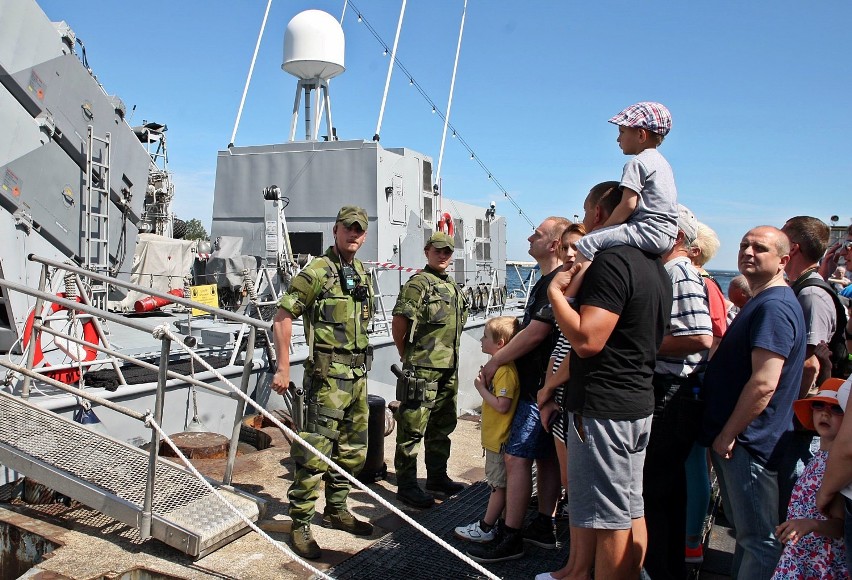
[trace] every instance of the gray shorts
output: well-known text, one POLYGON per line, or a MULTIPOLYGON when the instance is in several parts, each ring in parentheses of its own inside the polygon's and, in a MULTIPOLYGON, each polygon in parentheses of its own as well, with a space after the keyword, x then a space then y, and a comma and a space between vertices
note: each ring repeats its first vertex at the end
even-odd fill
POLYGON ((568 471, 569 514, 571 525, 584 528, 621 530, 630 528, 633 519, 645 516, 642 489, 644 461, 651 427, 652 416, 633 421, 624 421, 593 419, 569 413, 566 416, 565 435, 569 460, 568 471))

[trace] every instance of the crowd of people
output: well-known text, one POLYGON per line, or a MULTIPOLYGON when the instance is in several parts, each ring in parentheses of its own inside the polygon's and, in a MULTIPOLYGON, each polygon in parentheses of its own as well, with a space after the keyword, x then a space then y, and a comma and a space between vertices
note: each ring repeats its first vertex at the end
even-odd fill
MULTIPOLYGON (((730 282, 727 295, 704 268, 719 248, 718 236, 678 200, 672 168, 657 149, 673 125, 668 109, 659 103, 642 101, 612 117, 622 152, 630 157, 619 180, 596 184, 586 196, 582 223, 551 215, 529 237, 529 251, 541 275, 530 291, 522 319, 500 316, 486 321, 480 347, 490 356, 473 385, 482 398, 482 441, 490 500, 481 519, 454 529, 457 536, 471 543, 466 553, 475 561, 489 563, 525 557, 525 543, 558 550, 553 518, 567 514, 570 528, 569 556, 563 569, 539 574, 536 579, 684 578, 688 563, 701 562, 712 467, 718 479, 723 508, 735 531, 736 543, 731 572, 732 578, 849 578, 845 552, 852 541, 852 419, 844 419, 850 388, 847 338, 852 338, 845 293, 852 291, 844 266, 852 257, 852 225, 845 240, 828 247, 830 228, 814 216, 793 216, 781 227, 757 226, 743 234, 738 253, 739 276, 730 282), (525 524, 535 481, 538 514, 525 524)), ((288 389, 292 319, 303 317, 311 353, 305 365, 306 416, 300 436, 351 472, 357 471, 366 453, 366 376, 372 356, 365 334, 373 309, 372 283, 355 254, 366 238, 368 219, 361 207, 342 207, 334 226, 334 246, 300 273, 279 303, 273 331, 279 364, 271 388, 282 394, 288 389)), ((397 442, 394 460, 399 501, 416 509, 430 509, 436 493, 448 497, 465 488, 447 475, 451 433, 456 429, 459 345, 469 306, 447 272, 454 250, 454 238, 438 231, 425 242, 426 267, 406 281, 393 310, 392 335, 403 366, 397 387, 397 442), (416 458, 422 441, 427 472, 424 489, 418 485, 416 458)), ((293 551, 309 559, 321 555, 310 528, 321 480, 325 480, 325 525, 360 535, 372 534, 372 524, 356 519, 345 506, 350 484, 309 453, 294 446, 295 480, 289 492, 293 551)))

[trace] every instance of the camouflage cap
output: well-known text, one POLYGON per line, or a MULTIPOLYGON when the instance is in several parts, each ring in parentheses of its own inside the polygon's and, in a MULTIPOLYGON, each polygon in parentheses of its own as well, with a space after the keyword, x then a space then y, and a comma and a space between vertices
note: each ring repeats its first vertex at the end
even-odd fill
POLYGON ((426 246, 432 245, 436 248, 449 248, 454 251, 454 241, 452 237, 445 233, 440 231, 432 234, 427 242, 426 246))
POLYGON ((368 217, 366 212, 364 209, 357 206, 343 206, 339 211, 337 215, 336 222, 341 222, 348 227, 357 222, 363 230, 367 230, 368 224, 368 217))

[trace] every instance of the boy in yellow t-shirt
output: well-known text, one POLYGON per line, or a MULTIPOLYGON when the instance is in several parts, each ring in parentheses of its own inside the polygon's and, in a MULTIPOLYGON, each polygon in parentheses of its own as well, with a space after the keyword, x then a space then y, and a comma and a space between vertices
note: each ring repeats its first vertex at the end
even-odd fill
MULTIPOLYGON (((460 538, 475 542, 488 542, 495 538, 498 529, 497 522, 503 513, 506 501, 506 471, 503 452, 505 443, 508 439, 512 421, 519 398, 519 379, 514 363, 510 362, 499 367, 489 388, 483 381, 480 374, 473 383, 483 399, 483 405, 481 421, 481 435, 486 461, 485 469, 487 482, 491 487, 491 493, 485 515, 482 520, 455 528, 455 535, 460 538)), ((519 325, 517 318, 505 316, 490 319, 486 324, 481 342, 481 351, 492 356, 507 344, 518 331, 519 325)))

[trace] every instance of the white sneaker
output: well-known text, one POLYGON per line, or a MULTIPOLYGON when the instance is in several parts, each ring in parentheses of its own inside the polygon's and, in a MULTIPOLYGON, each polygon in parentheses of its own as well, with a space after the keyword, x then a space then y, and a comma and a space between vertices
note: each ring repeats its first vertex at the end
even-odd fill
POLYGON ((496 535, 495 530, 496 526, 492 526, 491 531, 485 532, 480 525, 480 520, 465 526, 456 527, 454 531, 455 535, 460 538, 466 540, 479 543, 490 542, 496 535))

